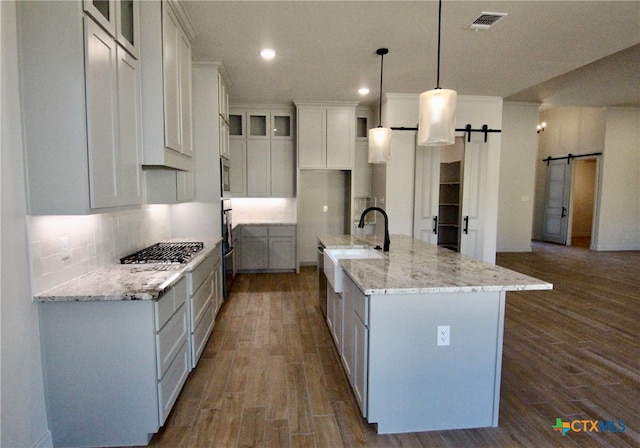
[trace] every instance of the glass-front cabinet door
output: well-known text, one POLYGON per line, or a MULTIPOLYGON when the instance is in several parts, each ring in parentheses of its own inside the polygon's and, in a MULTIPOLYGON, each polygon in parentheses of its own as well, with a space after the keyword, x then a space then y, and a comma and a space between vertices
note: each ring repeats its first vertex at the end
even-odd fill
POLYGON ((278 113, 272 113, 272 119, 271 138, 292 138, 292 115, 285 113, 278 113))
POLYGON ((138 25, 139 9, 139 2, 132 0, 120 0, 116 2, 117 20, 117 33, 116 40, 124 49, 137 59, 139 56, 139 29, 138 25))
POLYGON ((250 111, 248 114, 248 138, 268 138, 270 134, 269 135, 268 128, 270 119, 269 113, 265 113, 250 111))
POLYGON ((115 0, 84 0, 84 10, 103 28, 111 35, 115 37, 116 29, 116 23, 115 0))
POLYGON ((138 27, 139 3, 137 0, 84 0, 83 3, 85 12, 108 33, 129 53, 138 60, 139 54, 139 31, 138 27))

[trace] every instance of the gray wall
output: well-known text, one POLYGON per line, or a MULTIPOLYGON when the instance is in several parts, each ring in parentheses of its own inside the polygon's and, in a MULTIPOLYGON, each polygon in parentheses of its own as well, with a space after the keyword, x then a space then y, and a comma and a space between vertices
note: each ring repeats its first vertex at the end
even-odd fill
POLYGON ((502 130, 502 147, 500 159, 500 173, 498 215, 497 236, 497 252, 521 252, 531 251, 531 240, 533 213, 536 162, 538 147, 538 135, 536 131, 539 104, 519 103, 503 103, 502 130))
POLYGON ((1 424, 0 447, 17 447, 52 446, 46 418, 41 360, 37 308, 31 297, 29 274, 29 261, 27 256, 26 207, 25 186, 18 87, 15 3, 3 0, 0 4, 1 56, 1 93, 2 128, 0 134, 2 139, 1 156, 1 298, 0 308, 1 374, 1 424))

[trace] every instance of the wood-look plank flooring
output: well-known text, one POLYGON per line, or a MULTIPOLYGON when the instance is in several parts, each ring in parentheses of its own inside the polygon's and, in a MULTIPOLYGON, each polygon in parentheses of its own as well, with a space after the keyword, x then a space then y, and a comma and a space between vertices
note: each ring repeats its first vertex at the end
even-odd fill
POLYGON ((498 253, 498 264, 553 283, 553 291, 510 292, 507 296, 499 427, 377 436, 374 426, 362 419, 317 304, 317 276, 315 268, 304 268, 300 274, 255 274, 238 276, 232 293, 219 313, 211 338, 196 370, 192 372, 164 428, 150 441, 152 447, 332 447, 640 447, 640 252, 592 252, 586 249, 535 243, 533 253, 498 253), (564 436, 551 428, 558 417, 564 420, 625 420, 625 432, 571 432, 564 436))

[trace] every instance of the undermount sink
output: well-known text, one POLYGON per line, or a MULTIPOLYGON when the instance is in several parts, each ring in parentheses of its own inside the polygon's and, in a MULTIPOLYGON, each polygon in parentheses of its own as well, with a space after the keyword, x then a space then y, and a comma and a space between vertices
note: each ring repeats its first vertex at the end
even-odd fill
POLYGON ((338 248, 334 249, 324 249, 324 272, 329 283, 333 288, 335 292, 340 293, 342 292, 343 275, 343 270, 339 263, 339 260, 344 259, 379 259, 385 257, 379 251, 369 248, 338 248))

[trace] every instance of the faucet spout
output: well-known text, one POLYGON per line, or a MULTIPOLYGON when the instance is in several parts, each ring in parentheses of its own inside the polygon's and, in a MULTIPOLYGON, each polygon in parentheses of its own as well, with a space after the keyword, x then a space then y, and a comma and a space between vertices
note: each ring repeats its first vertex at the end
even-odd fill
POLYGON ((364 221, 365 217, 369 212, 374 211, 379 211, 383 215, 384 219, 384 244, 383 251, 388 252, 389 250, 390 242, 388 226, 388 217, 386 213, 382 208, 376 207, 369 207, 362 212, 358 226, 358 228, 364 228, 364 221))

